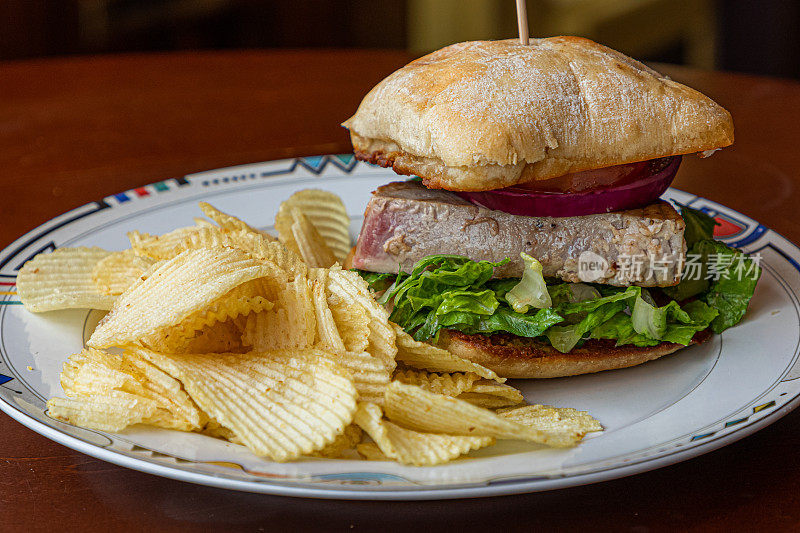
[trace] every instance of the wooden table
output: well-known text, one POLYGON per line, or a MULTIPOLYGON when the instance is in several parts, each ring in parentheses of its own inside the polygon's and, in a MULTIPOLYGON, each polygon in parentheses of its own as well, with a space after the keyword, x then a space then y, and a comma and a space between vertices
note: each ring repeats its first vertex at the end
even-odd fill
MULTIPOLYGON (((369 87, 409 59, 401 52, 317 51, 313 52, 248 52, 121 56, 21 62, 0 64, 0 177, 5 194, 0 219, 0 248, 30 229, 69 209, 123 190, 200 170, 285 157, 350 151, 347 136, 338 124, 349 116, 369 87)), ((383 503, 305 500, 233 492, 164 479, 111 465, 58 445, 0 414, 0 530, 204 530, 211 527, 228 530, 303 530, 324 528, 361 531, 412 528, 482 531, 489 528, 558 530, 603 529, 646 531, 672 530, 797 529, 800 523, 800 412, 794 412, 747 439, 693 460, 630 478, 546 493, 460 501, 383 503)), ((764 78, 663 67, 666 72, 715 98, 732 112, 736 123, 737 144, 705 160, 687 157, 675 185, 740 210, 800 243, 800 84, 764 78)))

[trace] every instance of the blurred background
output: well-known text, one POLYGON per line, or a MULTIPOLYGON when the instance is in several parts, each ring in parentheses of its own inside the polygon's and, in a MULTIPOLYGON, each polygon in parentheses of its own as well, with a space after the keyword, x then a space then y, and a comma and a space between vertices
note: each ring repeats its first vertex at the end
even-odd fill
MULTIPOLYGON (((62 55, 203 49, 333 47, 385 48, 404 49, 419 55, 450 43, 464 40, 512 37, 517 33, 513 0, 0 0, 0 60, 62 55)), ((532 37, 568 34, 587 36, 642 60, 669 62, 703 68, 800 78, 800 0, 527 0, 532 37)))

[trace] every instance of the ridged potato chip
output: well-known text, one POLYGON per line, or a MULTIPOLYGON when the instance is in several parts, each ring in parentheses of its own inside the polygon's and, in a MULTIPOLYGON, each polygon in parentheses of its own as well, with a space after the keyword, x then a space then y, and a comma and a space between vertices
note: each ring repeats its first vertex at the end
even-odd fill
MULTIPOLYGON (((194 331, 211 322, 207 315, 213 314, 216 322, 232 318, 232 309, 217 309, 223 305, 220 300, 240 286, 258 278, 281 277, 285 274, 272 264, 262 263, 240 250, 229 248, 188 250, 163 264, 146 279, 136 283, 117 299, 111 311, 98 325, 87 344, 97 348, 138 342, 158 334, 171 327, 188 327, 194 331), (194 323, 183 326, 181 322, 194 315, 194 323)), ((244 300, 243 304, 252 305, 252 298, 244 300)))
POLYGON ((293 227, 295 220, 291 210, 291 206, 282 201, 275 219, 275 228, 278 233, 279 240, 288 250, 297 255, 302 256, 294 236, 293 227))
POLYGON ((281 204, 281 208, 276 218, 276 227, 280 225, 286 227, 289 223, 287 213, 292 207, 298 209, 307 216, 339 263, 343 263, 352 246, 349 231, 350 221, 343 203, 340 197, 333 193, 317 189, 307 189, 297 192, 281 204))
POLYGON ((137 255, 133 249, 114 252, 99 261, 95 266, 92 273, 92 277, 95 284, 103 293, 117 296, 121 294, 132 285, 156 263, 155 259, 137 255))
POLYGON ((543 431, 502 418, 493 412, 461 400, 427 391, 417 386, 404 384, 394 380, 387 389, 384 404, 385 413, 389 419, 407 428, 423 432, 440 433, 451 435, 482 436, 530 441, 556 447, 573 446, 583 435, 576 431, 543 431))
POLYGON ((317 329, 316 343, 322 348, 333 353, 342 353, 347 350, 327 301, 327 293, 326 289, 327 279, 327 269, 313 269, 309 272, 312 278, 312 291, 316 317, 317 329))
POLYGON ((150 235, 133 231, 128 234, 133 250, 141 256, 164 260, 171 259, 185 250, 225 247, 238 248, 259 259, 265 259, 287 272, 289 280, 308 274, 308 268, 297 253, 290 251, 274 237, 265 232, 252 229, 240 228, 235 224, 228 225, 228 229, 216 226, 205 220, 204 223, 194 227, 178 229, 162 235, 150 235))
POLYGON ((352 449, 361 441, 363 433, 360 427, 352 423, 345 428, 344 432, 336 437, 333 442, 327 445, 322 449, 311 454, 316 457, 337 458, 342 456, 345 451, 352 449))
POLYGON ((517 400, 506 397, 479 393, 467 392, 458 396, 457 398, 468 402, 473 405, 489 409, 493 409, 502 408, 510 406, 515 406, 521 404, 522 400, 517 401, 517 400))
MULTIPOLYGON (((257 256, 268 256, 267 259, 273 259, 272 255, 284 256, 285 252, 277 252, 269 244, 281 245, 277 239, 268 233, 254 228, 237 218, 222 212, 202 201, 199 207, 219 225, 214 224, 202 218, 195 218, 195 226, 183 227, 159 236, 133 231, 128 233, 132 249, 139 255, 162 260, 170 259, 185 250, 190 249, 226 246, 240 248, 257 256)), ((279 264, 282 268, 287 265, 279 264)))
POLYGON ((232 320, 247 314, 272 309, 280 297, 283 281, 283 273, 269 264, 266 272, 270 273, 266 276, 249 280, 237 286, 216 300, 212 300, 206 307, 194 312, 184 320, 184 327, 197 329, 201 326, 232 320))
POLYGON ((216 438, 227 440, 233 443, 243 445, 243 444, 235 435, 233 431, 220 425, 217 421, 210 417, 207 423, 200 433, 216 438))
POLYGON ((538 404, 500 410, 498 415, 509 420, 545 431, 573 431, 582 434, 589 432, 602 431, 603 427, 599 422, 586 412, 570 408, 559 408, 538 404))
POLYGON ((420 370, 406 369, 398 369, 394 374, 393 379, 406 384, 415 385, 429 391, 447 396, 456 397, 463 393, 471 390, 475 382, 483 379, 475 373, 434 373, 420 370))
POLYGON ((216 224, 215 224, 207 219, 200 217, 193 217, 193 221, 194 221, 196 226, 201 227, 220 227, 216 224))
POLYGON ((254 351, 266 351, 278 349, 303 348, 313 345, 317 330, 314 304, 312 299, 310 283, 305 277, 299 277, 287 284, 275 301, 275 308, 247 315, 241 341, 252 347, 254 351))
POLYGON ((162 235, 153 235, 135 230, 128 232, 127 236, 131 245, 131 249, 138 255, 158 260, 162 260, 171 259, 187 248, 183 243, 193 235, 207 228, 192 226, 179 228, 162 235))
POLYGON ((88 348, 70 356, 63 365, 60 381, 65 394, 70 397, 89 396, 93 394, 106 394, 114 390, 118 390, 142 396, 146 394, 143 385, 132 373, 123 371, 121 356, 107 354, 101 351, 88 348))
POLYGON ((92 273, 98 262, 113 253, 99 248, 77 247, 79 248, 59 248, 50 253, 41 253, 25 263, 20 270, 16 281, 18 297, 27 310, 33 312, 41 312, 72 308, 82 308, 108 310, 113 306, 116 296, 104 293, 93 281, 92 273))
MULTIPOLYGON (((312 269, 311 271, 315 309, 317 318, 317 344, 332 355, 333 361, 352 371, 360 400, 378 403, 382 403, 385 389, 391 379, 391 371, 382 360, 363 350, 357 351, 348 350, 348 344, 344 342, 340 331, 348 331, 350 347, 358 348, 367 344, 357 337, 353 332, 357 320, 348 313, 339 313, 340 321, 337 323, 328 304, 334 296, 328 294, 325 288, 328 277, 328 271, 321 269, 312 269)), ((368 317, 368 312, 361 306, 355 303, 349 311, 362 313, 364 317, 368 317)), ((370 335, 367 329, 366 336, 370 335)))
POLYGON ((343 367, 350 371, 354 379, 355 386, 358 392, 359 401, 370 402, 382 404, 386 388, 391 380, 390 373, 380 361, 366 352, 350 352, 346 351, 338 353, 328 353, 327 357, 334 363, 343 367))
POLYGON ((464 392, 457 398, 468 401, 472 404, 491 409, 513 406, 520 404, 524 401, 521 391, 507 384, 502 384, 492 380, 483 379, 474 382, 470 390, 464 392))
POLYGON ((369 317, 369 323, 368 352, 382 361, 389 370, 393 371, 396 366, 395 357, 398 351, 395 331, 388 320, 389 314, 384 307, 377 303, 370 293, 366 282, 357 273, 333 268, 328 271, 328 277, 326 287, 330 295, 334 295, 346 302, 360 305, 369 317))
POLYGON ((170 259, 188 248, 183 244, 194 235, 205 229, 216 229, 216 226, 202 227, 183 227, 161 235, 153 235, 135 230, 128 232, 127 236, 131 245, 131 249, 137 255, 144 257, 148 257, 155 260, 163 260, 170 259))
POLYGON ((352 421, 356 408, 357 394, 350 373, 338 366, 333 364, 317 350, 306 350, 240 354, 201 354, 170 356, 139 349, 139 354, 183 383, 185 389, 202 410, 224 427, 229 428, 244 445, 257 455, 264 456, 276 461, 286 461, 321 450, 336 439, 352 421))
POLYGON ((398 325, 394 323, 390 323, 396 334, 397 354, 395 359, 411 367, 437 372, 472 372, 484 378, 496 380, 501 383, 505 381, 505 378, 501 378, 493 371, 478 364, 462 358, 444 349, 425 343, 416 341, 398 325))
POLYGON ((327 304, 342 340, 345 350, 357 352, 367 351, 369 349, 370 323, 370 316, 360 304, 346 301, 335 294, 331 294, 327 296, 327 304))
POLYGON ((161 329, 141 338, 140 342, 155 351, 171 354, 219 352, 229 351, 238 352, 248 344, 241 339, 247 316, 272 309, 279 298, 281 281, 270 278, 258 278, 241 284, 211 303, 187 316, 179 324, 161 329), (223 349, 226 344, 230 346, 230 350, 223 349), (202 346, 207 346, 209 350, 204 350, 202 346), (216 326, 223 323, 227 326, 216 326))
POLYGON ((270 259, 278 254, 272 248, 282 246, 273 238, 269 238, 263 234, 244 230, 224 230, 216 226, 204 226, 184 228, 159 236, 144 234, 135 231, 129 233, 133 251, 138 255, 158 260, 166 260, 174 257, 184 250, 203 248, 232 247, 241 249, 255 256, 270 259))
POLYGON ((61 385, 68 397, 88 399, 96 396, 113 397, 115 391, 142 398, 141 405, 148 405, 151 401, 157 411, 147 410, 148 415, 141 421, 153 425, 186 431, 198 429, 205 423, 204 417, 177 381, 149 363, 130 354, 126 357, 88 348, 69 357, 65 363, 61 376, 61 385))
POLYGON ((495 441, 492 437, 460 436, 426 433, 410 430, 383 419, 381 408, 374 404, 361 402, 355 415, 355 421, 373 440, 383 454, 404 464, 419 466, 430 466, 445 463, 473 450, 490 445, 495 441))
POLYGON ((364 460, 373 461, 391 461, 392 459, 388 457, 383 453, 375 442, 367 442, 356 445, 356 450, 362 457, 364 460))
POLYGON ((141 424, 182 431, 189 431, 193 429, 169 413, 158 408, 155 402, 143 397, 115 390, 105 394, 96 394, 89 396, 74 398, 52 398, 47 402, 48 413, 51 417, 77 426, 104 431, 118 432, 131 425, 141 424))
POLYGON ((234 319, 221 322, 216 322, 210 325, 206 325, 190 334, 184 329, 176 328, 177 333, 167 338, 157 336, 146 340, 147 346, 156 351, 173 354, 200 353, 243 353, 249 350, 249 346, 242 342, 242 334, 234 319))
POLYGON ((199 207, 206 216, 215 222, 223 229, 237 231, 244 231, 261 234, 272 240, 276 240, 274 237, 253 227, 236 217, 223 212, 206 202, 199 202, 199 207))
POLYGON ((275 241, 264 244, 260 243, 247 251, 257 258, 267 260, 271 262, 289 274, 288 280, 292 280, 298 277, 307 277, 308 273, 308 268, 299 256, 289 250, 279 242, 275 241))
POLYGON ((100 394, 72 399, 54 397, 47 401, 48 413, 51 417, 77 426, 104 431, 118 432, 128 426, 153 420, 158 410, 156 402, 137 395, 115 390, 111 390, 108 394, 100 394))
POLYGON ((159 406, 169 412, 179 421, 184 420, 188 425, 186 429, 175 425, 174 429, 196 430, 204 426, 207 422, 208 417, 198 407, 183 388, 180 382, 137 354, 127 351, 123 358, 124 366, 129 372, 131 368, 137 368, 140 381, 147 392, 146 396, 159 402, 159 406))
POLYGON ((336 264, 337 260, 319 233, 306 215, 297 209, 292 208, 290 212, 293 222, 291 226, 292 236, 297 249, 303 260, 308 267, 322 267, 326 268, 336 264))
POLYGON ((517 405, 524 401, 520 391, 508 385, 485 379, 471 372, 463 373, 435 373, 419 370, 404 368, 396 371, 393 378, 403 383, 418 386, 426 390, 467 401, 480 407, 495 408, 517 405))

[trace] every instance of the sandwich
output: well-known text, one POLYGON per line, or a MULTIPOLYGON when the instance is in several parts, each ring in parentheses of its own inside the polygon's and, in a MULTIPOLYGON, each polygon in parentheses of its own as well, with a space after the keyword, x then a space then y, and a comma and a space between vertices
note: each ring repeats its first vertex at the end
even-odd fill
POLYGON ((712 238, 715 221, 705 213, 660 200, 679 169, 683 155, 705 157, 734 142, 731 114, 709 98, 616 51, 581 37, 554 37, 521 44, 516 40, 466 42, 449 46, 414 61, 385 78, 366 95, 354 115, 342 125, 349 130, 356 158, 411 177, 376 188, 366 209, 364 223, 347 265, 359 271, 391 313, 391 319, 418 341, 438 345, 508 377, 533 378, 559 377, 634 366, 700 342, 742 320, 760 274, 758 262, 712 238))

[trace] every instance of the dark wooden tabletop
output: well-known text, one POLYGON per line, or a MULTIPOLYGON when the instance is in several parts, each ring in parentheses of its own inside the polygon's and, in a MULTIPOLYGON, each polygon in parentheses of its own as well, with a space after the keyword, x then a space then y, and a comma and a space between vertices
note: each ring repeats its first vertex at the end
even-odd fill
MULTIPOLYGON (((404 53, 371 51, 301 51, 137 55, 0 63, 0 180, 4 193, 0 215, 0 246, 64 211, 123 190, 205 169, 293 156, 347 152, 350 144, 339 123, 348 117, 370 86, 409 59, 404 53)), ((624 479, 544 493, 471 500, 381 503, 313 500, 240 493, 165 479, 105 463, 49 441, 0 413, 0 531, 62 530, 71 531, 106 530, 306 530, 325 529, 362 531, 417 528, 421 530, 630 530, 634 531, 800 529, 800 410, 741 441, 690 461, 624 479)), ((800 243, 800 83, 663 66, 672 77, 705 92, 730 110, 736 123, 736 144, 708 159, 686 158, 674 185, 746 213, 800 243)))

